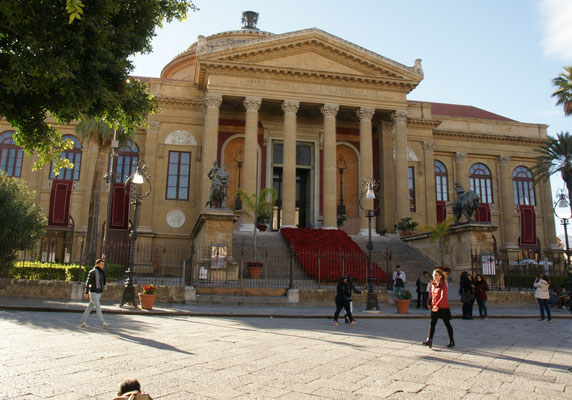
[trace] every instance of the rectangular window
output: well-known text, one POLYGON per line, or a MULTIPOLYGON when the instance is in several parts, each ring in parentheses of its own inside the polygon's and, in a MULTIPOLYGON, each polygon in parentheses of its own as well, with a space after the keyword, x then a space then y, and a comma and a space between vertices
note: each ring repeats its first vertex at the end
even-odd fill
POLYGON ((408 181, 409 193, 410 211, 414 212, 416 211, 415 190, 414 169, 414 167, 408 167, 408 181))
POLYGON ((191 153, 189 152, 169 151, 169 161, 167 181, 166 199, 183 200, 188 200, 190 175, 190 167, 191 153))

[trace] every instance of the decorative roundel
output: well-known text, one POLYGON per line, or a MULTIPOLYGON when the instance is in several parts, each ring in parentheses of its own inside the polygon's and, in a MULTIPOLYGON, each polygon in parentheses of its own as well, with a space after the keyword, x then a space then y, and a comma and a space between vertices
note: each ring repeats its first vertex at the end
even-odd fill
POLYGON ((168 212, 166 217, 166 221, 169 226, 173 228, 179 228, 183 226, 185 222, 185 216, 184 212, 178 209, 173 209, 168 212))

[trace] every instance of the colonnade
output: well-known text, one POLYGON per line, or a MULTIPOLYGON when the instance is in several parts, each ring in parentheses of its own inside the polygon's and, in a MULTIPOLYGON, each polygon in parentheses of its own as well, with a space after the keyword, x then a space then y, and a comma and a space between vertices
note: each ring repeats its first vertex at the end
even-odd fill
MULTIPOLYGON (((282 227, 295 227, 297 118, 300 102, 292 99, 285 99, 281 105, 284 115, 283 130, 284 152, 282 215, 282 227)), ((323 117, 324 136, 323 159, 323 226, 327 229, 337 228, 336 147, 336 118, 340 105, 325 103, 320 107, 323 117)), ((205 118, 202 160, 201 184, 202 188, 202 208, 206 204, 209 195, 210 183, 207 174, 217 156, 220 107, 223 99, 223 95, 208 93, 205 97, 204 118, 205 118)), ((259 97, 246 97, 243 102, 245 110, 244 171, 243 189, 248 193, 257 193, 257 170, 262 167, 257 165, 257 142, 259 111, 263 99, 259 97)), ((407 168, 407 112, 399 111, 394 114, 394 127, 387 125, 383 140, 385 145, 389 145, 389 132, 394 129, 397 157, 395 174, 397 184, 394 196, 401 199, 408 199, 407 168)), ((359 119, 360 155, 359 175, 360 185, 363 178, 374 176, 373 163, 372 121, 376 109, 361 106, 355 113, 359 119)), ((409 206, 407 201, 397 201, 397 220, 409 216, 409 206)), ((362 204, 367 210, 374 207, 373 201, 364 199, 362 204)), ((367 220, 362 212, 361 231, 367 230, 367 220)), ((383 203, 393 203, 394 199, 388 200, 382 189, 383 203)), ((245 224, 254 226, 253 219, 247 219, 245 224)), ((388 207, 384 207, 384 211, 388 211, 388 207)))

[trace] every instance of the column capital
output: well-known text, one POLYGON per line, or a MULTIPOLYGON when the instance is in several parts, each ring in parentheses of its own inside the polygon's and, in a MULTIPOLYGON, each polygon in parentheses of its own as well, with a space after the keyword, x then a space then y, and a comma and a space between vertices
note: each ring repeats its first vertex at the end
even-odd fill
POLYGON ((222 99, 223 99, 222 95, 218 94, 215 94, 207 93, 204 98, 204 102, 206 106, 207 109, 218 109, 222 103, 222 99))
POLYGON ((395 123, 395 124, 404 125, 406 124, 409 113, 406 111, 396 111, 393 115, 393 119, 395 123))
POLYGON ((331 117, 335 118, 339 110, 339 105, 335 104, 324 104, 320 109, 324 117, 331 117))
POLYGON ((147 133, 152 134, 157 134, 159 130, 161 122, 156 120, 148 120, 145 122, 149 125, 147 129, 146 128, 147 133))
POLYGON ((300 102, 295 100, 284 100, 281 107, 285 115, 294 115, 298 112, 300 102))
POLYGON ((391 121, 380 121, 378 127, 378 128, 383 135, 389 134, 393 134, 394 132, 394 123, 391 121))
POLYGON ((455 162, 459 163, 463 163, 465 161, 467 154, 463 152, 456 152, 454 158, 455 158, 455 162))
POLYGON ((433 153, 434 151, 434 142, 428 141, 423 141, 423 148, 426 153, 433 153))
POLYGON ((246 110, 246 112, 258 112, 260 108, 262 100, 260 97, 246 97, 243 102, 243 104, 246 110))
POLYGON ((499 164, 504 167, 508 166, 508 164, 510 160, 510 156, 504 155, 499 155, 498 158, 499 164))
POLYGON ((367 120, 371 121, 375 112, 375 108, 364 107, 360 107, 356 112, 357 117, 361 120, 359 121, 367 120))

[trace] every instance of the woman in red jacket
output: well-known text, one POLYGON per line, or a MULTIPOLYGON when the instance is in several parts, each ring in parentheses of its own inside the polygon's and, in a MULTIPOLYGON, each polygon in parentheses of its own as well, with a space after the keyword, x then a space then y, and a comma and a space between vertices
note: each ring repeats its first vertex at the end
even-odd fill
POLYGON ((474 295, 478 305, 479 311, 479 315, 481 319, 488 319, 488 310, 486 305, 487 297, 487 293, 486 293, 489 289, 487 283, 484 278, 481 274, 476 274, 476 280, 474 284, 474 295))
POLYGON ((430 299, 431 297, 431 321, 427 340, 422 343, 431 348, 436 325, 439 318, 442 319, 447 329, 449 340, 448 348, 455 347, 455 342, 453 336, 453 329, 450 322, 452 318, 448 302, 448 288, 446 274, 440 269, 435 269, 433 272, 433 280, 431 283, 430 299))

